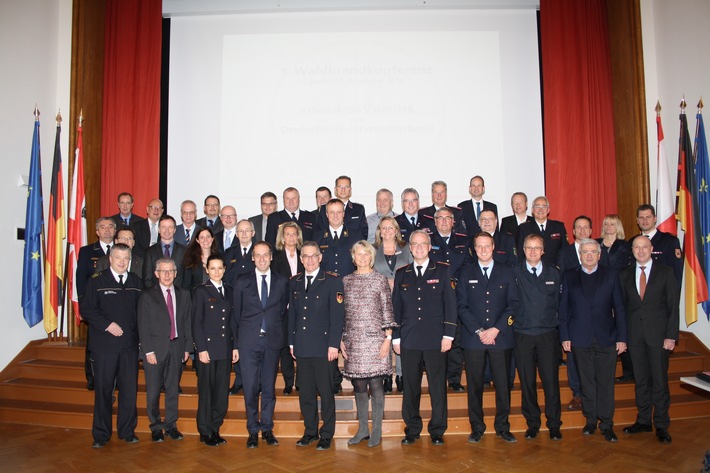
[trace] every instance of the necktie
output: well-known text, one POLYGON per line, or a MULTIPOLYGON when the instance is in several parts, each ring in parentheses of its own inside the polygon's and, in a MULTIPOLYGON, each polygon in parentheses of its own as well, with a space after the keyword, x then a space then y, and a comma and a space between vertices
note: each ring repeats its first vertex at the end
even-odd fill
POLYGON ((121 275, 118 275, 119 281, 119 283, 122 287, 124 284, 123 278, 124 276, 123 274, 119 274, 121 275))
POLYGON ((336 232, 334 232, 333 238, 333 242, 336 243, 338 242, 338 233, 336 232))
POLYGON ((541 233, 545 234, 544 233, 544 225, 540 224, 540 229, 541 233))
POLYGON ((231 247, 232 240, 231 231, 230 229, 229 231, 225 231, 225 235, 224 248, 228 248, 231 247))
POLYGON ((645 293, 647 282, 647 277, 645 271, 645 266, 640 266, 641 272, 639 283, 639 291, 640 297, 643 301, 645 293))
POLYGON ((150 243, 151 245, 157 242, 157 230, 156 225, 155 223, 151 223, 150 231, 151 235, 150 243))
POLYGON ((418 277, 420 277, 420 279, 423 275, 422 271, 423 267, 424 266, 418 265, 417 268, 418 277))
POLYGON ((480 202, 476 202, 476 219, 478 220, 480 218, 481 206, 480 202))
POLYGON ((170 339, 173 340, 177 338, 176 326, 175 321, 175 316, 172 297, 170 289, 166 289, 166 303, 170 319, 171 327, 171 332, 170 339))
POLYGON ((243 249, 243 256, 245 256, 246 258, 247 254, 247 249, 245 246, 243 249))
POLYGON ((489 268, 490 267, 483 267, 483 279, 486 284, 488 283, 489 279, 487 272, 489 268))
POLYGON ((214 224, 214 222, 213 221, 208 219, 207 222, 207 226, 210 228, 212 228, 214 224))
POLYGON ((224 297, 223 286, 220 286, 218 289, 219 292, 223 299, 224 297))
POLYGON ((415 217, 410 217, 411 222, 412 226, 414 226, 415 228, 416 224, 415 221, 415 217))
POLYGON ((533 277, 537 277, 537 269, 536 267, 532 267, 531 269, 532 273, 535 276, 533 277))
MULTIPOLYGON (((268 287, 266 279, 266 275, 261 275, 262 279, 261 286, 261 303, 263 308, 265 308, 267 304, 268 300, 268 287)), ((266 332, 266 322, 265 318, 262 318, 261 328, 261 332, 266 332)))
POLYGON ((190 231, 189 229, 185 229, 185 235, 186 241, 189 241, 190 239, 190 231))
POLYGON ((129 218, 125 218, 123 219, 125 224, 125 225, 129 225, 129 218))
POLYGON ((446 237, 445 240, 446 245, 448 246, 450 238, 451 237, 446 237))
POLYGON ((109 255, 110 253, 110 251, 111 245, 107 245, 106 248, 106 255, 109 255))
POLYGON ((296 216, 294 212, 292 212, 291 215, 291 217, 294 222, 297 221, 296 216))
POLYGON ((314 276, 307 276, 306 289, 306 293, 307 293, 311 285, 311 284, 313 277, 314 276))
POLYGON ((164 257, 166 258, 170 258, 170 245, 166 244, 164 246, 164 257))

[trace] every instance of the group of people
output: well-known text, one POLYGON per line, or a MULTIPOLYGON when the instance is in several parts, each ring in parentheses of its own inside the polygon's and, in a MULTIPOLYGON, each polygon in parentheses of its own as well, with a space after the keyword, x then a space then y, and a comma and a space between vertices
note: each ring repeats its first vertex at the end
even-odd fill
POLYGON ((419 406, 425 372, 432 409, 427 429, 433 445, 442 445, 447 427, 447 389, 467 393, 471 443, 478 443, 486 430, 483 412, 483 389, 491 380, 495 388, 495 434, 506 442, 516 442, 509 423, 510 396, 516 367, 520 381, 527 439, 537 438, 542 424, 535 374, 539 373, 544 391, 546 424, 551 440, 562 439, 559 369, 564 349, 572 398, 569 408, 580 408, 587 421, 582 433, 591 436, 598 427, 607 441, 618 441, 613 429, 614 383, 635 380, 638 420, 623 430, 630 434, 655 430, 659 442, 670 443, 668 360, 678 338, 681 255, 678 239, 656 229, 655 209, 642 204, 636 213, 640 234, 627 241, 619 216, 606 215, 600 239, 592 239, 592 219, 582 215, 573 221, 574 244, 569 244, 563 222, 548 219, 550 204, 543 195, 534 199, 530 216, 526 194, 517 191, 510 199, 513 214, 498 221, 498 206, 483 199, 486 184, 480 175, 470 179, 470 199, 449 207, 446 182, 436 180, 431 186, 432 206, 420 207, 418 191, 410 187, 401 192, 402 214, 394 214, 394 195, 386 188, 376 192, 376 212, 366 216, 364 206, 351 201, 351 178, 342 175, 335 180, 334 195, 324 186, 316 189, 317 210, 310 212, 300 208, 300 192, 291 186, 283 191, 284 209, 279 211, 275 193, 261 195, 261 215, 239 221, 234 205, 222 206, 217 195, 204 198, 204 218, 197 219, 197 205, 188 199, 181 204, 181 225, 163 211, 163 203, 155 198, 147 206, 145 219, 133 214, 133 198, 128 192, 118 195, 119 214, 96 221, 97 242, 80 249, 76 278, 81 316, 88 325, 87 386, 95 391, 93 447, 102 448, 112 435, 111 404, 118 388, 118 438, 136 443, 138 359, 143 361, 152 441, 184 438, 176 426, 182 367, 193 353, 198 385, 197 424, 201 442, 213 447, 227 442, 219 432, 228 408, 229 395, 244 391, 249 448, 280 443, 273 434, 276 379, 280 364, 287 396, 296 385, 305 428, 296 445, 329 449, 335 432, 335 399, 344 377, 352 381, 359 428, 348 444, 380 445, 385 396, 395 386, 403 394, 404 446, 417 442, 424 428, 419 406), (624 375, 615 381, 616 356, 622 355, 624 375), (165 390, 165 415, 161 418, 159 396, 165 390), (234 385, 229 384, 232 365, 236 373, 234 385), (461 383, 464 366, 466 387, 461 383))

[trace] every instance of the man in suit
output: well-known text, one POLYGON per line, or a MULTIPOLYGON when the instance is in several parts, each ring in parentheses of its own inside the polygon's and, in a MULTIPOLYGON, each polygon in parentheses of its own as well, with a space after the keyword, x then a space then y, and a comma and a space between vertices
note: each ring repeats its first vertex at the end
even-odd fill
POLYGON ((183 276, 184 272, 184 258, 186 247, 176 242, 174 238, 176 230, 176 223, 173 217, 169 215, 164 215, 160 217, 159 226, 159 240, 147 250, 144 258, 143 273, 144 286, 147 289, 153 286, 158 282, 158 278, 155 272, 155 264, 159 259, 166 258, 172 259, 175 263, 177 272, 175 278, 175 283, 178 287, 182 287, 183 276))
POLYGON ((159 232, 158 227, 160 219, 164 211, 164 207, 162 201, 158 199, 152 199, 149 203, 146 209, 147 213, 147 219, 137 221, 131 224, 136 240, 136 245, 133 250, 139 257, 144 257, 147 249, 158 241, 159 237, 159 232))
POLYGON ((432 409, 428 430, 433 445, 444 445, 443 436, 447 427, 446 360, 455 334, 457 315, 455 285, 448 264, 430 260, 429 254, 431 247, 430 236, 423 230, 417 230, 411 234, 409 242, 414 262, 398 269, 395 278, 392 298, 395 320, 398 325, 394 332, 393 349, 397 354, 401 354, 403 384, 402 417, 406 425, 403 445, 412 445, 419 438, 423 427, 420 408, 422 372, 426 370, 432 409))
POLYGON ((352 229, 348 228, 344 221, 345 212, 343 202, 338 199, 333 199, 326 204, 327 225, 317 236, 316 240, 322 254, 322 261, 321 266, 325 271, 336 273, 341 277, 345 276, 353 272, 355 268, 350 251, 354 243, 361 239, 359 233, 353 233, 352 229))
POLYGON ((376 207, 377 211, 367 216, 368 232, 367 241, 374 244, 375 240, 375 233, 380 221, 382 217, 388 216, 393 217, 396 215, 393 211, 393 194, 389 189, 383 188, 376 192, 376 207))
POLYGON ((516 254, 515 241, 512 236, 501 231, 497 231, 498 221, 496 213, 492 210, 482 210, 478 219, 478 224, 482 231, 490 234, 494 241, 494 245, 493 260, 497 263, 512 267, 518 265, 518 260, 516 254))
POLYGON ((400 231, 404 240, 408 242, 412 232, 418 229, 425 228, 424 223, 419 210, 420 200, 418 191, 413 188, 405 188, 401 195, 401 200, 403 213, 395 217, 396 220, 400 227, 400 231))
POLYGON ((528 428, 525 433, 525 438, 530 440, 537 437, 541 424, 541 413, 537 395, 537 384, 536 373, 539 373, 545 398, 545 410, 546 422, 551 440, 560 440, 562 436, 560 429, 561 423, 561 412, 559 374, 560 348, 558 311, 561 279, 561 273, 555 266, 543 264, 541 260, 544 249, 544 241, 541 235, 533 234, 527 236, 523 244, 526 262, 514 268, 519 303, 513 327, 515 342, 514 354, 520 380, 522 395, 522 412, 527 422, 528 428))
POLYGON ((244 398, 249 436, 247 440, 247 448, 258 448, 258 432, 268 445, 275 446, 279 443, 273 434, 273 414, 276 401, 275 386, 281 349, 284 344, 283 319, 288 302, 288 278, 270 270, 272 258, 271 246, 262 240, 254 245, 252 256, 256 268, 254 272, 247 273, 238 277, 234 289, 234 318, 244 391, 244 398), (261 416, 259 416, 259 392, 261 392, 261 416))
POLYGON ((255 241, 265 241, 266 239, 268 225, 268 221, 277 210, 278 204, 276 195, 272 192, 266 192, 261 195, 260 201, 261 209, 261 214, 248 218, 253 223, 255 230, 255 241))
POLYGON ((461 202, 457 205, 461 210, 461 217, 464 223, 468 236, 473 237, 478 234, 481 230, 479 223, 480 214, 484 210, 492 210, 497 217, 498 212, 497 205, 491 202, 482 200, 485 193, 485 183, 483 178, 477 175, 470 179, 469 192, 472 198, 461 202))
POLYGON ((187 247, 191 244, 200 228, 195 222, 196 220, 196 205, 194 201, 190 200, 184 200, 181 205, 181 217, 182 223, 176 227, 175 241, 183 246, 187 247))
MULTIPOLYGON (((350 201, 352 195, 351 178, 347 176, 339 176, 335 181, 335 185, 334 189, 336 197, 343 203, 344 209, 344 214, 343 223, 350 234, 354 236, 355 241, 362 239, 367 239, 369 230, 364 205, 350 201)), ((315 234, 316 236, 320 234, 328 228, 327 204, 320 207, 315 234)))
MULTIPOLYGON (((223 206, 220 217, 222 228, 214 234, 217 242, 218 251, 223 254, 232 247, 237 246, 238 239, 237 236, 237 213, 235 208, 231 205, 223 206)), ((254 228, 253 223, 250 228, 254 228)))
POLYGON ((124 225, 129 226, 136 222, 144 219, 137 215, 132 214, 132 210, 134 206, 134 200, 132 195, 127 192, 123 192, 118 195, 117 200, 119 211, 120 212, 110 217, 115 221, 117 226, 122 226, 124 225))
POLYGON ((524 253, 522 247, 525 237, 533 233, 542 235, 545 243, 544 246, 543 263, 550 265, 556 265, 558 254, 562 248, 568 246, 567 235, 563 222, 548 219, 550 207, 548 199, 544 196, 539 196, 533 202, 533 210, 534 220, 522 224, 518 227, 517 248, 517 254, 520 261, 524 260, 524 253))
MULTIPOLYGON (((316 189, 315 195, 316 205, 316 209, 312 212, 315 216, 319 215, 321 207, 326 204, 332 199, 332 194, 330 190, 327 186, 321 186, 316 189)), ((305 242, 309 240, 304 239, 305 242)))
POLYGON ((582 410, 587 422, 583 430, 583 435, 592 435, 597 427, 597 422, 606 441, 614 442, 618 440, 613 430, 614 398, 614 377, 617 355, 626 350, 627 334, 626 317, 621 286, 616 270, 599 265, 601 250, 599 243, 590 239, 580 241, 581 267, 563 273, 561 298, 559 307, 560 335, 564 351, 573 351, 581 382, 582 410))
MULTIPOLYGON (((80 301, 86 290, 87 283, 91 275, 95 273, 98 261, 103 256, 108 255, 115 235, 116 227, 115 221, 111 218, 105 217, 101 217, 95 222, 96 234, 99 239, 95 242, 80 248, 78 258, 75 278, 78 297, 80 301)), ((93 390, 95 384, 92 364, 91 351, 87 340, 87 346, 85 352, 85 373, 87 381, 87 390, 93 390)), ((87 338, 90 337, 91 332, 87 332, 87 338)))
POLYGON ((80 302, 80 311, 89 328, 88 346, 92 353, 95 372, 95 392, 92 434, 94 440, 93 448, 101 448, 110 440, 112 429, 112 398, 115 385, 119 385, 120 389, 118 397, 117 428, 118 437, 128 443, 139 442, 134 433, 137 423, 138 340, 137 321, 137 307, 143 283, 140 278, 128 272, 128 268, 131 258, 131 249, 120 243, 113 246, 109 256, 111 269, 94 275, 87 284, 86 291, 80 302))
POLYGON ((654 424, 656 428, 656 436, 661 443, 671 443, 671 437, 668 432, 670 397, 668 381, 668 371, 669 357, 675 346, 679 330, 679 304, 677 286, 672 268, 653 260, 653 246, 649 238, 639 234, 632 242, 632 252, 636 263, 624 269, 621 274, 621 285, 627 314, 628 328, 628 348, 634 369, 637 413, 637 418, 634 424, 623 429, 625 433, 633 434, 652 431, 654 424))
POLYGON ((305 242, 301 250, 301 258, 305 271, 291 278, 289 285, 289 306, 288 341, 292 354, 297 363, 297 375, 299 382, 299 403, 304 420, 305 430, 303 437, 296 442, 297 446, 306 446, 318 440, 317 450, 325 450, 330 448, 335 429, 335 403, 333 387, 333 363, 338 357, 344 321, 343 286, 341 278, 320 268, 322 256, 317 244, 313 242, 305 242), (322 426, 318 431, 318 395, 320 395, 322 426))
POLYGON ((279 225, 285 222, 294 222, 300 227, 303 237, 303 241, 309 241, 313 240, 314 228, 316 221, 316 215, 308 211, 300 209, 300 193, 295 187, 288 187, 283 192, 284 209, 271 215, 268 221, 268 226, 265 240, 275 247, 279 225))
POLYGON ((516 438, 510 431, 509 415, 510 411, 510 368, 513 348, 515 343, 512 327, 518 304, 518 296, 513 271, 509 266, 495 263, 493 258, 495 247, 493 237, 485 232, 481 232, 474 238, 474 246, 477 257, 477 263, 471 264, 462 269, 457 288, 459 319, 463 327, 461 331, 461 344, 464 350, 468 391, 468 411, 472 432, 469 437, 469 443, 479 443, 486 429, 483 412, 484 367, 488 357, 495 387, 496 411, 494 426, 496 435, 507 442, 516 442, 516 438))
POLYGON ((511 234, 516 242, 517 241, 518 227, 524 223, 533 220, 532 216, 527 215, 528 203, 528 199, 526 194, 522 192, 515 192, 511 197, 511 206, 513 213, 513 215, 505 217, 501 220, 500 232, 511 234))
POLYGON ((438 180, 433 182, 431 186, 432 205, 421 209, 419 213, 423 218, 422 225, 431 235, 435 230, 435 221, 434 219, 436 211, 442 208, 448 208, 452 213, 456 225, 454 228, 457 233, 467 234, 465 223, 461 217, 461 208, 447 205, 447 192, 448 188, 446 182, 438 180))
POLYGON ((203 209, 205 216, 197 220, 196 223, 200 228, 211 228, 215 234, 221 230, 223 226, 219 216, 221 209, 220 199, 214 195, 209 195, 205 198, 203 209))
POLYGON ((197 425, 201 442, 213 447, 227 442, 220 436, 219 431, 228 410, 229 391, 229 379, 232 364, 237 362, 239 356, 236 346, 236 327, 233 323, 233 289, 224 283, 225 265, 222 255, 210 255, 207 261, 207 270, 210 279, 208 283, 198 286, 194 289, 192 301, 192 330, 195 347, 198 393, 197 425))
POLYGON ((183 436, 176 427, 178 416, 179 381, 182 370, 182 363, 186 361, 193 346, 191 319, 191 298, 188 290, 182 290, 173 285, 176 279, 177 269, 174 261, 168 258, 161 258, 156 261, 154 271, 158 284, 144 291, 138 303, 138 331, 145 375, 147 410, 153 442, 162 442, 164 439, 163 430, 170 439, 181 440, 183 436), (161 419, 159 402, 161 388, 165 388, 165 416, 161 419))
MULTIPOLYGON (((114 240, 114 244, 121 243, 132 249, 135 244, 134 234, 131 228, 124 226, 118 230, 114 240)), ((134 274, 138 277, 142 279, 143 274, 142 270, 143 266, 143 261, 141 257, 131 254, 131 258, 129 264, 128 271, 134 274)), ((95 272, 99 272, 107 270, 110 266, 109 255, 102 255, 97 262, 95 272)))

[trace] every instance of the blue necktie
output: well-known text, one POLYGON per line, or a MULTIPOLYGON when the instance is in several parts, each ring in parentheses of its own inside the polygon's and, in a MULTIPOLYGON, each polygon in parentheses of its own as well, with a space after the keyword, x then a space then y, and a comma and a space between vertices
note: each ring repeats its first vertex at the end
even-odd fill
POLYGON ((487 272, 489 268, 490 267, 483 267, 483 278, 486 285, 488 284, 489 278, 487 272))
MULTIPOLYGON (((261 299, 262 307, 265 308, 267 304, 268 300, 268 287, 266 279, 267 275, 261 275, 262 279, 261 286, 261 299)), ((266 333, 266 321, 263 317, 261 325, 261 331, 266 333)))
POLYGON ((480 202, 476 202, 477 209, 476 210, 476 219, 479 219, 480 217, 481 210, 481 206, 480 202))

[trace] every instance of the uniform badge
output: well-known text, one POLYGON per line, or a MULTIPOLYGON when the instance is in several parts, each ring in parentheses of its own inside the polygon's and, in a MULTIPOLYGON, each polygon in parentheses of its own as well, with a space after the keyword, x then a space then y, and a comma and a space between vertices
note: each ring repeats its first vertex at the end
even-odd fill
POLYGON ((336 301, 340 304, 342 304, 344 300, 343 293, 341 292, 337 292, 336 295, 336 301))
POLYGON ((451 288, 455 290, 456 288, 457 283, 455 279, 453 278, 451 278, 450 282, 451 288))
POLYGON ((512 326, 514 322, 514 320, 512 316, 513 315, 509 316, 507 322, 509 326, 512 326))
POLYGON ((681 250, 679 249, 675 249, 675 255, 677 259, 681 259, 682 255, 681 254, 681 250))

